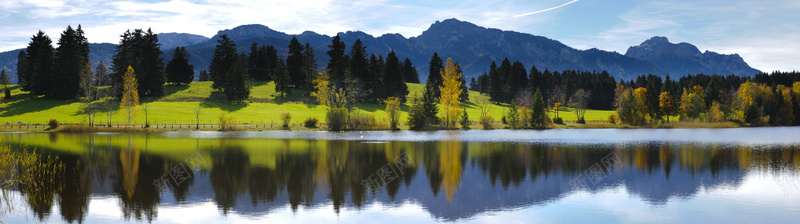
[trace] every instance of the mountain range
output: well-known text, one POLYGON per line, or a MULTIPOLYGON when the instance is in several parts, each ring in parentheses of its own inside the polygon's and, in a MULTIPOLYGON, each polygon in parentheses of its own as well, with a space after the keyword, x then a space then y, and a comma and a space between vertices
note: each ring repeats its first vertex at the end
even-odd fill
MULTIPOLYGON (((385 55, 394 49, 400 59, 409 58, 419 71, 420 79, 424 81, 428 73, 428 62, 435 51, 444 59, 451 57, 460 64, 467 79, 481 74, 487 70, 492 61, 500 62, 505 58, 523 63, 529 69, 534 65, 540 70, 560 71, 565 70, 607 71, 616 78, 628 80, 643 74, 652 74, 663 76, 670 73, 674 77, 697 73, 750 76, 761 72, 751 67, 738 54, 726 55, 708 51, 702 52, 694 45, 687 43, 671 44, 666 37, 654 37, 636 46, 632 46, 623 54, 596 49, 580 50, 548 38, 524 33, 481 27, 469 22, 452 19, 435 22, 419 36, 407 38, 399 34, 386 34, 376 37, 360 31, 351 31, 337 33, 348 47, 359 38, 369 53, 385 55)), ((271 29, 265 25, 252 24, 219 31, 216 35, 210 38, 198 35, 181 33, 162 33, 158 35, 163 52, 163 59, 170 60, 175 47, 184 46, 190 54, 190 63, 194 65, 197 71, 207 69, 213 55, 213 51, 219 36, 225 34, 237 44, 238 50, 242 53, 248 53, 250 45, 255 42, 261 45, 274 45, 285 58, 290 39, 295 35, 302 44, 307 42, 314 48, 316 58, 320 68, 326 65, 329 59, 326 53, 333 37, 309 31, 293 35, 271 29)), ((101 61, 110 66, 115 44, 90 44, 91 52, 90 59, 95 62, 101 61)), ((16 82, 16 58, 19 50, 0 53, 0 66, 12 74, 12 82, 16 82)))

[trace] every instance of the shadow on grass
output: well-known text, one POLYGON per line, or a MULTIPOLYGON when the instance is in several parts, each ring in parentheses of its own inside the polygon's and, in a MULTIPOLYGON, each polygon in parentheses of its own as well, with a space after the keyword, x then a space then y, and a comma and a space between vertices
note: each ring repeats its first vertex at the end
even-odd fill
POLYGON ((208 101, 204 101, 199 105, 203 108, 218 108, 224 111, 229 112, 237 111, 242 109, 248 106, 248 104, 246 103, 238 103, 224 102, 208 101))
POLYGON ((13 95, 11 99, 4 99, 6 106, 0 114, 0 117, 8 117, 20 115, 28 113, 44 111, 51 109, 55 107, 67 105, 78 101, 75 100, 55 100, 42 98, 41 96, 28 93, 18 94, 13 95))
POLYGON ((171 85, 166 85, 165 89, 165 93, 163 97, 166 97, 174 94, 181 91, 188 89, 191 86, 187 85, 177 85, 179 86, 171 85))

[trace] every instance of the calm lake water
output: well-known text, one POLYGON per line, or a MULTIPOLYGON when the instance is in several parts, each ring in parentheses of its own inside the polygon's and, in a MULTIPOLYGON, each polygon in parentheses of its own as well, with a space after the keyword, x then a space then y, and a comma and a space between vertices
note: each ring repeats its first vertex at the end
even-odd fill
POLYGON ((128 222, 159 223, 377 223, 429 223, 433 222, 510 223, 797 223, 800 218, 800 128, 740 128, 736 129, 604 130, 488 131, 388 132, 180 132, 129 134, 98 133, 94 134, 20 133, 0 134, 1 143, 17 150, 23 145, 58 156, 65 168, 59 179, 47 180, 47 188, 26 190, 4 187, 8 202, 0 203, 2 223, 61 222, 106 223, 128 222))

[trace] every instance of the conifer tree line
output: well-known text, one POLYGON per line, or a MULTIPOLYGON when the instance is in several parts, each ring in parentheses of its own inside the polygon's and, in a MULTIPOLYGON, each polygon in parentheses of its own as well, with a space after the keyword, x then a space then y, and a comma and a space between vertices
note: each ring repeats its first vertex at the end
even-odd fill
POLYGON ((20 86, 23 91, 29 91, 34 94, 39 94, 51 99, 72 99, 80 97, 79 88, 81 81, 81 75, 85 66, 89 60, 89 44, 80 25, 79 24, 76 30, 69 26, 61 34, 57 44, 57 48, 53 48, 53 42, 42 30, 33 36, 27 48, 21 51, 18 56, 17 67, 17 72, 20 86))
POLYGON ((470 90, 489 95, 493 102, 510 103, 515 100, 519 101, 519 95, 523 93, 532 95, 538 88, 546 102, 548 107, 552 107, 556 103, 566 105, 569 98, 573 96, 577 91, 582 89, 593 93, 588 102, 588 107, 594 109, 603 109, 607 110, 612 108, 614 89, 617 82, 610 74, 604 71, 599 73, 595 71, 566 70, 561 72, 556 71, 552 72, 547 69, 541 71, 533 65, 528 73, 523 63, 516 61, 512 62, 506 57, 499 66, 493 61, 490 66, 488 72, 471 79, 470 90))
MULTIPOLYGON (((236 44, 223 34, 218 41, 209 69, 208 76, 209 80, 214 82, 212 87, 223 92, 236 86, 250 84, 228 83, 232 80, 242 80, 275 81, 276 91, 284 96, 291 95, 291 89, 298 89, 313 93, 315 89, 313 81, 317 75, 317 62, 314 55, 315 50, 309 43, 301 44, 296 37, 292 38, 288 47, 288 53, 285 58, 277 53, 276 47, 270 45, 260 46, 254 42, 250 47, 250 52, 245 55, 236 56, 236 44), (246 64, 244 78, 238 77, 231 71, 236 60, 244 60, 246 64)), ((385 60, 382 55, 371 54, 367 59, 367 52, 360 39, 354 42, 348 54, 346 45, 337 35, 333 40, 326 53, 330 56, 325 72, 330 75, 330 84, 334 90, 339 89, 347 90, 354 100, 359 101, 379 102, 389 97, 397 97, 404 101, 408 91, 405 83, 407 78, 412 82, 419 82, 417 71, 408 59, 401 61, 393 51, 388 53, 385 60)), ((237 88, 237 91, 243 91, 248 88, 237 88)))

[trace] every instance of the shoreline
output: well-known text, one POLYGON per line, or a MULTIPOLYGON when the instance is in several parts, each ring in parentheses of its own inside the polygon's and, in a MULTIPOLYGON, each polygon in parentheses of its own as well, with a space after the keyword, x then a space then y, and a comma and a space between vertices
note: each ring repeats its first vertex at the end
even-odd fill
MULTIPOLYGON (((241 131, 329 131, 323 125, 313 128, 305 127, 301 125, 296 125, 285 128, 279 125, 257 124, 241 124, 230 130, 221 130, 219 124, 201 124, 198 129, 197 124, 172 124, 152 126, 145 128, 143 124, 129 125, 116 125, 111 127, 101 126, 96 126, 92 127, 80 125, 61 125, 57 128, 51 129, 46 125, 18 125, 0 126, 0 133, 86 133, 109 132, 129 133, 164 132, 183 131, 187 132, 202 131, 217 131, 222 132, 241 131)), ((751 126, 738 122, 730 121, 718 122, 679 121, 661 124, 651 124, 640 126, 635 126, 622 124, 600 123, 594 123, 580 124, 576 123, 556 124, 556 128, 538 129, 532 129, 528 128, 518 129, 509 128, 509 125, 503 124, 497 124, 493 129, 485 129, 479 124, 472 124, 469 129, 455 128, 456 129, 436 128, 425 129, 420 131, 459 130, 545 130, 568 129, 711 129, 734 128, 761 127, 772 127, 770 126, 751 126)), ((385 126, 377 126, 360 129, 344 130, 344 132, 359 131, 387 131, 392 130, 385 126)), ((401 125, 398 130, 410 130, 408 125, 401 125)))

